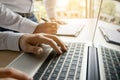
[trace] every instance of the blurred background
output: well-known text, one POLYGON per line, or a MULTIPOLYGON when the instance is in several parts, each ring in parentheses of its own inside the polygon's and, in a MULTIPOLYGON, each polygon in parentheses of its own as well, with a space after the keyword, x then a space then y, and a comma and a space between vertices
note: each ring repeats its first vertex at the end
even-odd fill
MULTIPOLYGON (((57 4, 56 2, 56 12, 57 18, 63 19, 66 18, 66 19, 73 18, 97 18, 98 10, 99 10, 100 0, 56 0, 57 4)), ((108 22, 113 22, 115 24, 120 25, 120 2, 119 2, 115 0, 103 0, 101 13, 100 15, 100 19, 108 22)), ((46 12, 45 9, 43 2, 43 0, 36 0, 34 4, 34 12, 38 19, 39 21, 41 17, 41 16, 47 18, 46 12)))

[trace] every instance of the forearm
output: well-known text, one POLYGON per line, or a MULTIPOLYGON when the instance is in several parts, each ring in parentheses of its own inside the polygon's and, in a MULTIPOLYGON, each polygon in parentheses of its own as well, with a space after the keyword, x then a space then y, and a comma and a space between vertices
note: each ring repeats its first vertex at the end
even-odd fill
POLYGON ((19 51, 19 41, 20 37, 24 34, 20 33, 6 32, 5 32, 0 32, 0 50, 8 50, 19 51))
POLYGON ((51 18, 55 17, 56 16, 55 13, 56 0, 44 0, 44 3, 48 17, 51 18))
POLYGON ((1 17, 0 22, 0 27, 6 28, 17 31, 27 33, 33 33, 33 32, 38 24, 31 21, 25 18, 24 18, 21 16, 15 13, 9 9, 4 6, 4 5, 0 3, 0 19, 1 17))

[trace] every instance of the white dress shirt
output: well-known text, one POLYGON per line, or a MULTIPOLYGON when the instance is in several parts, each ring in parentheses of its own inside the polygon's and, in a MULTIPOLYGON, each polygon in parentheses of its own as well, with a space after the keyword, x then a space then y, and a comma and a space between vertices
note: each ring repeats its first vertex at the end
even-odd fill
POLYGON ((19 39, 22 35, 22 33, 17 33, 9 32, 5 31, 7 32, 0 32, 0 50, 8 50, 19 51, 19 39))
POLYGON ((0 2, 6 6, 8 8, 15 12, 25 13, 29 13, 33 11, 33 7, 32 9, 33 5, 33 0, 0 0, 0 2))
POLYGON ((38 24, 39 23, 36 23, 26 18, 24 18, 10 10, 11 9, 6 8, 6 6, 4 6, 4 5, 0 3, 0 27, 7 28, 13 30, 14 30, 25 33, 33 33, 38 24))
MULTIPOLYGON (((4 5, 0 3, 0 27, 6 28, 14 30, 21 32, 28 33, 33 33, 34 30, 38 24, 33 22, 32 21, 22 17, 21 16, 16 14, 9 9, 4 6, 4 5)), ((10 50, 19 51, 19 44, 18 46, 20 36, 23 34, 21 33, 5 32, 0 32, 0 50, 10 50)))
MULTIPOLYGON (((5 6, 15 12, 24 13, 30 13, 34 11, 33 6, 33 4, 34 0, 0 0, 0 3, 4 4, 5 6)), ((55 8, 56 0, 44 0, 44 2, 47 14, 49 18, 51 17, 55 17, 55 8)))

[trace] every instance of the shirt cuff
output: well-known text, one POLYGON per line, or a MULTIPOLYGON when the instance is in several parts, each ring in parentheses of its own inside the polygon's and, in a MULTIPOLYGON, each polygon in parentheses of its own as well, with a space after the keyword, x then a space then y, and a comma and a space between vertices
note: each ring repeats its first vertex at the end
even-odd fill
POLYGON ((21 23, 20 25, 21 27, 20 28, 22 29, 18 29, 21 31, 19 32, 26 33, 33 33, 36 28, 38 24, 38 23, 32 21, 28 19, 24 18, 21 23))
POLYGON ((7 39, 7 49, 10 50, 16 51, 20 51, 19 45, 19 41, 20 37, 24 34, 20 33, 9 33, 7 39))

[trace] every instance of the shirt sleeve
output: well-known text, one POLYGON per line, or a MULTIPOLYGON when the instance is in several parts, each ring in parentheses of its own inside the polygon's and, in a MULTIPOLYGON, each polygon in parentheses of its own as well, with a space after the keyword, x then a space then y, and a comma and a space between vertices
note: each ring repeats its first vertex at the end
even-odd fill
POLYGON ((47 14, 49 18, 51 18, 56 17, 55 12, 56 0, 44 0, 44 3, 47 14))
POLYGON ((19 51, 19 41, 20 37, 24 34, 20 33, 16 33, 5 31, 7 32, 0 32, 0 50, 8 50, 19 51))
POLYGON ((13 30, 25 33, 33 33, 38 24, 39 23, 36 23, 26 18, 24 18, 21 16, 15 13, 9 9, 1 3, 0 4, 0 27, 1 27, 13 30))

